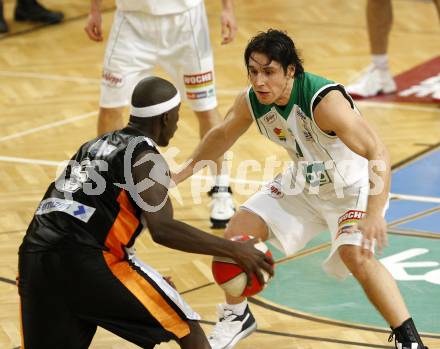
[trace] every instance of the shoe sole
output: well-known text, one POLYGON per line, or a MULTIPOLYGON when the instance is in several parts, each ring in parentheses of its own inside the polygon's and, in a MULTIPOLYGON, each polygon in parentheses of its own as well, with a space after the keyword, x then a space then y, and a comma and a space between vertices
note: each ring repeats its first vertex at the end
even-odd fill
POLYGON ((238 342, 239 341, 247 337, 253 332, 257 329, 257 324, 255 321, 254 324, 249 327, 249 328, 242 332, 238 335, 226 346, 222 349, 232 349, 238 342))
POLYGON ((225 229, 227 224, 228 223, 230 219, 222 220, 211 218, 210 217, 211 224, 212 222, 211 228, 214 229, 225 229))

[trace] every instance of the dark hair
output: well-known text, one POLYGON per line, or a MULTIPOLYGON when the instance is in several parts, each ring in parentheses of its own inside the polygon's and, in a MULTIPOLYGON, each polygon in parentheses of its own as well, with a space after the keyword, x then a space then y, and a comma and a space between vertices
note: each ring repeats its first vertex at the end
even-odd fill
POLYGON ((270 29, 265 32, 260 32, 249 41, 244 53, 244 57, 246 68, 249 69, 249 59, 252 53, 257 52, 266 55, 270 61, 275 61, 281 64, 285 73, 287 72, 287 68, 291 64, 295 66, 295 77, 304 72, 304 69, 302 65, 302 61, 299 56, 292 39, 285 32, 274 29, 270 29))

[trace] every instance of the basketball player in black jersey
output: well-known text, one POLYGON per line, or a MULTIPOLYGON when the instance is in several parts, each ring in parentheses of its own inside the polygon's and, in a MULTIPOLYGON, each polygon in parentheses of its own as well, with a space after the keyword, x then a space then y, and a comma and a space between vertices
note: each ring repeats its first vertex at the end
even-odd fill
POLYGON ((183 349, 211 348, 198 322, 200 318, 159 273, 135 257, 133 246, 143 227, 147 227, 154 241, 168 247, 188 252, 229 257, 235 259, 248 274, 255 273, 262 280, 261 268, 272 274, 272 260, 253 247, 254 241, 240 243, 228 241, 203 232, 173 218, 173 209, 168 196, 169 171, 165 161, 154 145, 166 146, 176 130, 179 116, 180 97, 174 86, 167 81, 156 77, 150 77, 140 81, 133 92, 131 116, 126 128, 103 135, 82 145, 58 179, 50 185, 31 222, 19 251, 19 272, 18 283, 21 303, 22 337, 22 348, 41 349, 55 348, 72 349, 88 348, 98 325, 144 348, 151 348, 163 341, 176 340, 183 349))

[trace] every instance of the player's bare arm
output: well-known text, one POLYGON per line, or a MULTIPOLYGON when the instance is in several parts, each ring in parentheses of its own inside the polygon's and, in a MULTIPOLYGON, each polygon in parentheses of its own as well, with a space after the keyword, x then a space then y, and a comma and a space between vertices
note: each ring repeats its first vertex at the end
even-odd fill
POLYGON ((166 200, 165 205, 155 212, 143 211, 143 216, 154 241, 167 247, 187 252, 210 255, 222 256, 232 258, 246 271, 250 278, 254 272, 262 283, 264 279, 260 269, 261 268, 273 276, 272 260, 252 246, 258 241, 256 239, 241 243, 234 242, 211 235, 184 223, 173 218, 173 208, 170 200, 168 197, 168 184, 170 181, 169 170, 164 159, 154 153, 146 152, 135 159, 135 164, 145 156, 149 154, 154 155, 155 161, 147 161, 140 165, 133 168, 133 173, 134 183, 138 183, 142 182, 150 186, 146 189, 139 193, 142 199, 147 204, 152 207, 156 207, 166 200))
POLYGON ((101 8, 101 4, 102 0, 91 0, 90 8, 90 12, 87 21, 86 26, 84 29, 91 40, 96 41, 103 41, 102 23, 101 8))
POLYGON ((385 146, 377 134, 371 127, 366 120, 350 107, 348 102, 339 91, 330 91, 318 105, 315 110, 314 117, 317 124, 322 130, 326 132, 333 131, 351 150, 370 161, 377 160, 382 164, 380 171, 376 171, 372 174, 374 168, 370 167, 370 179, 374 175, 382 181, 383 187, 379 194, 369 196, 367 211, 367 217, 359 223, 359 227, 364 235, 364 244, 368 241, 377 240, 378 252, 381 252, 383 246, 387 245, 387 238, 386 223, 383 217, 383 211, 387 202, 390 186, 390 161, 388 152, 385 146))
POLYGON ((222 0, 221 24, 221 32, 222 40, 221 45, 227 44, 233 41, 236 35, 237 31, 237 27, 236 20, 233 7, 233 0, 222 0))
POLYGON ((215 160, 224 154, 235 142, 249 128, 253 121, 245 97, 245 92, 242 92, 236 99, 232 107, 228 112, 223 122, 212 129, 206 134, 195 150, 191 157, 191 161, 178 173, 172 176, 176 185, 192 175, 195 167, 200 160, 215 160))

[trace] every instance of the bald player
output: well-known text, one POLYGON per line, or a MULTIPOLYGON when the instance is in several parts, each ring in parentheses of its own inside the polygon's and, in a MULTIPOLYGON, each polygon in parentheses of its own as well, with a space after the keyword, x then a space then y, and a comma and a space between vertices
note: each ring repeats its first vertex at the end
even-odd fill
POLYGON ((23 332, 22 347, 36 349, 58 348, 73 349, 88 348, 98 325, 143 348, 152 348, 163 341, 176 340, 181 348, 206 349, 210 346, 198 322, 200 318, 160 274, 135 256, 133 246, 137 237, 144 227, 148 228, 154 241, 168 247, 188 252, 230 257, 236 260, 249 274, 254 272, 262 279, 260 267, 272 274, 272 261, 252 246, 255 242, 236 243, 210 235, 173 218, 173 209, 168 196, 169 170, 156 145, 166 146, 176 130, 179 116, 180 97, 175 87, 167 81, 156 77, 149 77, 139 82, 133 92, 131 113, 128 125, 124 128, 94 139, 81 146, 61 175, 49 187, 34 215, 19 251, 19 275, 18 282, 21 305, 21 316, 23 332))

